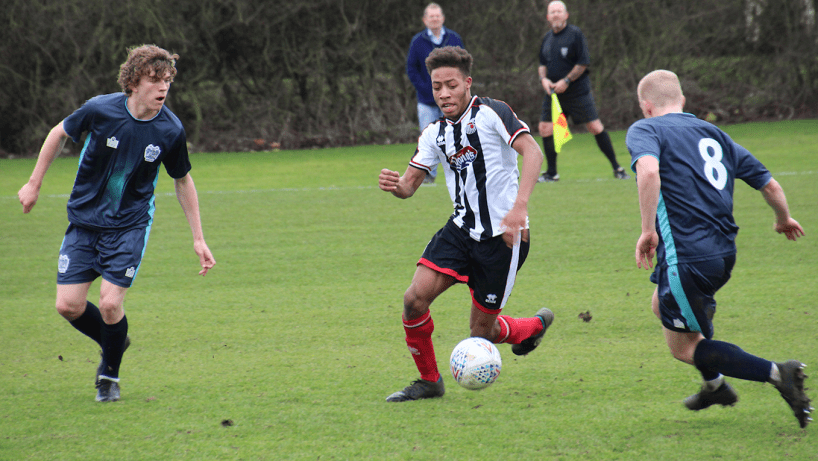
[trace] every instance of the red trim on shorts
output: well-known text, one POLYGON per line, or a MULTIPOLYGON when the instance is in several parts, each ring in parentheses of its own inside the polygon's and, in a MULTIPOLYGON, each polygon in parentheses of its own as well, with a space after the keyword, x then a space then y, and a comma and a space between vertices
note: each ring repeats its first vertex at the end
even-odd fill
POLYGON ((455 271, 451 269, 441 268, 425 258, 421 258, 417 264, 419 265, 423 265, 437 272, 448 275, 455 278, 458 282, 463 283, 467 283, 469 279, 468 276, 459 274, 455 271))

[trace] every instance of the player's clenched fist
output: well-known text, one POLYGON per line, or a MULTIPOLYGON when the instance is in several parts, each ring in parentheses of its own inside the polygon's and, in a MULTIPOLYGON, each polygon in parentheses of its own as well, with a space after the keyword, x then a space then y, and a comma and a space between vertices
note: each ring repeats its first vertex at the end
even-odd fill
POLYGON ((379 188, 385 191, 392 192, 396 190, 400 179, 400 174, 396 171, 386 169, 382 169, 379 175, 379 188))

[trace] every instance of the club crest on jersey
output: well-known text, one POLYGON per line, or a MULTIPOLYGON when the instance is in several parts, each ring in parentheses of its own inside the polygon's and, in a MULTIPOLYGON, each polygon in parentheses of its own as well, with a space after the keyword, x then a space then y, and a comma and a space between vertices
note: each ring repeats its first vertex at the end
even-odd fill
POLYGON ((160 148, 151 144, 146 147, 144 154, 144 157, 147 162, 153 162, 157 159, 161 152, 160 148))
POLYGON ((466 128, 466 132, 467 134, 471 134, 475 133, 477 129, 476 125, 475 120, 473 117, 467 124, 466 128))
POLYGON ((444 146, 445 144, 445 139, 444 135, 440 135, 436 138, 436 142, 438 146, 444 146))
POLYGON ((117 140, 115 136, 111 136, 113 137, 107 139, 106 145, 111 148, 116 149, 118 148, 119 140, 117 140))
POLYGON ((466 168, 473 162, 477 155, 477 151, 471 146, 466 146, 449 159, 449 163, 459 172, 466 168))
POLYGON ((568 52, 568 48, 566 47, 562 47, 560 50, 560 52, 563 58, 567 57, 568 52))

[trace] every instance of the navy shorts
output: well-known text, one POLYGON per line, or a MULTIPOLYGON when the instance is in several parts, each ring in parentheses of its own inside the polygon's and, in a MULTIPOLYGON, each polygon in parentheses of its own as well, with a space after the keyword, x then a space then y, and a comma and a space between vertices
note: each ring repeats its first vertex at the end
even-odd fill
POLYGON ((104 280, 125 288, 129 288, 136 276, 147 245, 150 227, 107 231, 95 231, 70 224, 67 230, 60 250, 57 281, 58 284, 78 284, 91 282, 101 275, 104 280))
MULTIPOLYGON (((568 98, 558 94, 558 99, 564 114, 568 117, 576 124, 584 124, 595 120, 599 118, 596 110, 595 101, 591 92, 568 98)), ((546 95, 543 100, 541 115, 541 121, 552 122, 551 105, 551 95, 546 95)))
POLYGON ((715 294, 730 278, 736 259, 735 254, 727 257, 711 260, 665 267, 656 267, 650 278, 651 281, 657 284, 659 303, 659 309, 663 326, 670 330, 680 332, 700 332, 706 339, 712 339, 714 332, 712 321, 716 310, 715 294))
POLYGON ((508 248, 501 235, 487 240, 478 242, 470 237, 468 233, 449 220, 446 225, 435 234, 424 251, 418 265, 424 265, 438 272, 453 276, 459 283, 465 283, 469 286, 474 304, 483 311, 492 314, 500 313, 512 290, 516 277, 516 273, 522 266, 528 254, 530 243, 521 241, 513 248, 508 248))

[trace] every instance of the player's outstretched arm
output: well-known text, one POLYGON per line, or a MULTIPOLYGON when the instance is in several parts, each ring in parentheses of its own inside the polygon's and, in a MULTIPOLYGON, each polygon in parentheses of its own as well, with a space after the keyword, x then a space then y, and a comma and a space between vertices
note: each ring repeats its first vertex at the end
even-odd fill
POLYGON ((765 200, 774 210, 776 218, 774 229, 777 233, 784 234, 790 240, 794 241, 805 235, 803 229, 799 223, 790 216, 788 205, 783 189, 775 179, 772 179, 760 190, 765 200))
POLYGON ((36 165, 29 180, 18 192, 18 197, 23 208, 23 213, 29 213, 36 203, 38 199, 40 189, 46 173, 53 161, 60 154, 68 136, 64 129, 61 121, 49 133, 41 148, 36 165))
POLYGON ((402 199, 411 197, 420 186, 427 173, 423 170, 409 166, 402 177, 397 171, 382 169, 379 175, 379 188, 384 191, 390 192, 395 196, 402 199))
POLYGON ((175 179, 175 189, 178 200, 183 210, 193 235, 194 245, 194 250, 199 258, 202 269, 198 274, 204 276, 217 263, 205 241, 202 228, 199 207, 198 197, 194 182, 189 173, 184 177, 179 179, 175 179))

